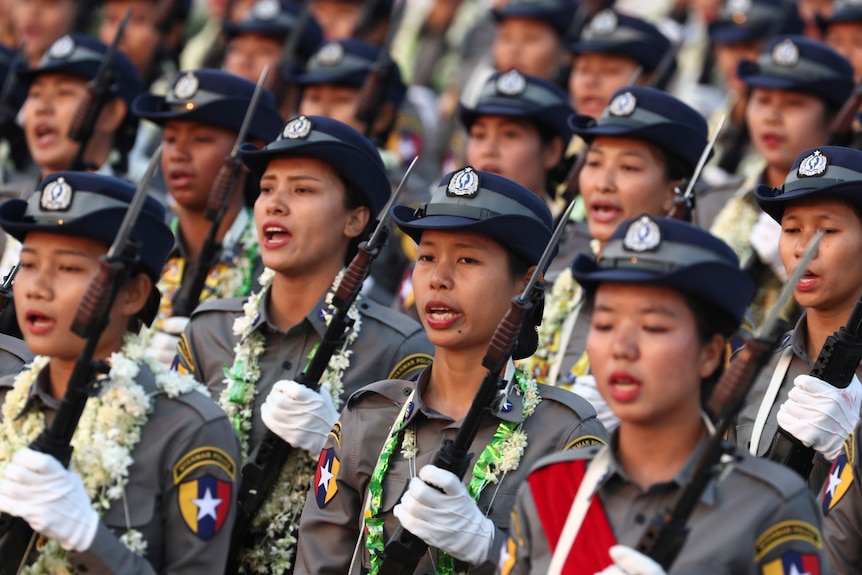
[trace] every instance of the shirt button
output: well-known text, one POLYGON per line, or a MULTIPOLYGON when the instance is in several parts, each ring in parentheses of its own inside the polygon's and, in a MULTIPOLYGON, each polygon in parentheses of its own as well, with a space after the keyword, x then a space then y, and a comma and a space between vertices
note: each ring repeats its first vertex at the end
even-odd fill
POLYGON ((635 516, 635 522, 640 525, 644 524, 646 520, 645 516, 643 514, 639 513, 635 516))
POLYGON ((402 390, 404 396, 409 396, 412 391, 411 388, 407 387, 404 387, 402 390))
POLYGON ((285 370, 290 370, 292 367, 292 363, 289 361, 284 361, 282 365, 282 368, 285 370))

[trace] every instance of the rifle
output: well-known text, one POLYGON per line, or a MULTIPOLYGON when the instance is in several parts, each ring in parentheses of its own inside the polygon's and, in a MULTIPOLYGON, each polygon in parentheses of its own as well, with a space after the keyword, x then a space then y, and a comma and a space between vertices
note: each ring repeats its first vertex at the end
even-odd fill
POLYGON ((78 142, 79 146, 69 168, 71 170, 82 171, 92 167, 92 163, 85 160, 84 156, 100 113, 109 98, 111 85, 115 79, 111 69, 113 62, 126 27, 131 16, 131 8, 126 13, 111 44, 106 52, 94 77, 87 85, 88 93, 81 102, 76 112, 69 130, 68 136, 70 140, 78 142))
POLYGON ((673 204, 667 216, 674 219, 688 219, 694 209, 694 187, 722 130, 726 119, 726 115, 722 115, 711 137, 698 160, 698 162, 683 194, 675 193, 673 204))
POLYGON ((406 6, 406 1, 400 1, 393 5, 388 31, 377 60, 370 69, 357 96, 356 119, 364 124, 364 135, 373 141, 373 130, 375 121, 379 115, 384 101, 384 94, 392 80, 397 65, 391 57, 390 49, 393 42, 406 6))
POLYGON ((260 75, 232 150, 225 158, 215 180, 207 202, 205 217, 212 222, 209 229, 197 261, 187 263, 182 282, 175 299, 172 315, 188 317, 197 306, 210 271, 218 262, 222 246, 216 237, 229 203, 230 197, 242 170, 242 164, 238 154, 239 148, 244 141, 252 123, 269 69, 268 64, 260 75))
POLYGON ((862 102, 862 83, 856 85, 831 124, 830 131, 827 140, 827 145, 834 146, 850 146, 853 136, 853 126, 857 112, 862 102))
POLYGON ((277 70, 273 84, 272 89, 277 105, 282 109, 287 110, 285 116, 292 117, 299 104, 298 91, 296 83, 284 77, 288 74, 293 75, 295 71, 296 52, 304 30, 310 17, 310 11, 313 0, 304 0, 295 22, 293 30, 289 32, 282 49, 282 53, 277 63, 277 70))
MULTIPOLYGON (((107 373, 107 366, 102 362, 93 362, 93 355, 103 331, 109 321, 109 313, 117 293, 129 277, 131 266, 138 258, 140 243, 129 238, 145 202, 150 182, 161 157, 161 147, 150 160, 145 174, 134 195, 114 241, 106 255, 100 258, 100 270, 90 283, 79 307, 71 328, 73 333, 87 340, 76 361, 64 396, 50 425, 31 443, 30 448, 51 455, 68 468, 73 450, 71 442, 88 399, 100 392, 101 382, 96 379, 97 375, 107 373)), ((25 520, 3 513, 0 517, 0 575, 18 574, 24 567, 37 538, 33 530, 25 520)))
MULTIPOLYGON (((388 239, 389 230, 390 208, 401 194, 419 158, 415 156, 404 176, 382 212, 379 223, 368 240, 360 244, 359 249, 344 273, 335 292, 332 303, 335 309, 322 339, 316 347, 312 357, 296 381, 317 392, 320 387, 320 380, 328 366, 332 355, 344 345, 348 331, 354 322, 348 315, 351 306, 356 299, 373 262, 388 239)), ((239 549, 244 546, 249 534, 252 521, 271 492, 285 463, 293 448, 268 429, 264 438, 255 448, 242 468, 241 480, 237 498, 237 517, 234 527, 231 544, 230 561, 235 565, 238 558, 239 549)), ((236 572, 229 568, 227 573, 236 572)))
MULTIPOLYGON (((507 382, 500 376, 510 359, 523 323, 530 315, 535 306, 544 296, 544 282, 541 278, 554 253, 561 238, 574 202, 570 202, 559 222, 532 276, 522 292, 512 299, 510 308, 497 326, 482 362, 487 371, 477 391, 473 401, 454 439, 445 441, 441 449, 435 454, 432 464, 449 471, 462 479, 473 456, 469 451, 486 414, 496 412, 500 402, 506 397, 499 392, 505 388, 507 382)), ((379 570, 378 575, 408 575, 414 573, 428 546, 425 541, 399 526, 387 542, 383 554, 384 558, 379 570)))
POLYGON ((18 109, 14 107, 11 101, 17 84, 17 77, 16 70, 21 63, 24 62, 24 43, 22 42, 10 63, 7 74, 0 89, 0 126, 7 126, 10 122, 14 121, 18 109))
POLYGON ((13 295, 13 285, 15 276, 19 269, 19 263, 16 263, 5 277, 0 285, 0 333, 6 334, 21 339, 23 338, 17 320, 13 295))
MULTIPOLYGON (((837 388, 843 389, 849 385, 862 359, 862 295, 860 295, 845 325, 826 339, 816 361, 809 374, 822 380, 837 388)), ((815 450, 805 445, 780 426, 766 457, 771 460, 779 462, 796 471, 806 480, 814 466, 815 450)))
POLYGON ((745 397, 757 376, 767 362, 778 342, 778 334, 773 333, 779 322, 782 309, 791 296, 796 284, 817 252, 824 232, 820 231, 811 241, 798 265, 763 324, 739 352, 739 357, 733 361, 723 373, 710 398, 707 408, 710 414, 718 416, 715 431, 700 456, 694 472, 681 491, 673 506, 656 516, 652 521, 636 546, 637 550, 651 557, 668 572, 684 544, 688 534, 688 520, 699 502, 704 489, 719 475, 733 458, 736 447, 724 440, 725 434, 743 405, 745 397))

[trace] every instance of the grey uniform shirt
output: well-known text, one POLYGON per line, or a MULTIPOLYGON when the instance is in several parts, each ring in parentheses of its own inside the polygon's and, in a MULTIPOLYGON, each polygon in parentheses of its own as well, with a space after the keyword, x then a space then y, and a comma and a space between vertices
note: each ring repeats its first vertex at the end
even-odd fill
POLYGON ((822 511, 824 515, 824 525, 823 530, 827 559, 831 573, 839 575, 857 574, 862 572, 862 485, 859 480, 862 476, 862 461, 860 461, 860 450, 862 446, 862 426, 857 426, 856 430, 850 435, 844 445, 844 452, 835 462, 829 473, 822 495, 822 511))
MULTIPOLYGON (((415 429, 417 453, 414 468, 416 472, 431 461, 446 439, 453 439, 462 423, 436 412, 424 403, 421 396, 427 387, 431 368, 422 372, 417 384, 398 380, 381 381, 365 387, 351 397, 323 450, 330 460, 339 464, 334 482, 310 492, 301 518, 295 575, 342 575, 347 573, 355 545, 362 530, 363 508, 370 478, 389 433, 408 397, 417 385, 412 412, 401 429, 411 426, 415 429)), ((581 398, 567 391, 539 385, 542 400, 533 415, 522 424, 529 443, 518 468, 508 473, 499 485, 490 484, 481 492, 478 505, 498 527, 496 540, 502 541, 518 486, 522 482, 531 466, 543 455, 575 446, 605 443, 607 436, 592 407, 581 398)), ((388 538, 400 524, 391 512, 406 490, 411 477, 410 466, 398 447, 390 458, 388 470, 383 480, 381 515, 384 519, 384 538, 388 538)), ((513 392, 509 398, 513 408, 486 416, 473 443, 474 462, 493 436, 501 420, 521 422, 521 398, 513 392)), ((435 573, 426 553, 415 573, 435 573)), ((470 573, 492 573, 495 558, 487 564, 471 568, 470 573)), ((371 567, 363 538, 363 560, 366 571, 371 567)), ((440 551, 431 549, 436 563, 440 551)), ((468 470, 464 483, 469 483, 472 474, 468 470)))
POLYGON ((22 340, 0 332, 0 377, 17 374, 23 367, 33 359, 33 355, 26 346, 26 342, 22 340))
MULTIPOLYGON (((804 568, 793 571, 785 566, 819 564, 821 573, 825 571, 821 532, 821 516, 804 483, 796 473, 776 463, 756 458, 738 449, 739 454, 729 473, 707 486, 688 524, 690 532, 670 572, 674 575, 716 573, 760 575, 764 573, 804 573, 804 568)), ((501 558, 499 571, 506 575, 545 574, 553 557, 548 538, 556 543, 580 484, 580 477, 572 471, 577 462, 592 460, 599 449, 587 448, 549 456, 539 463, 521 487, 512 516, 512 531, 501 558)), ((621 466, 612 447, 608 473, 599 481, 598 495, 618 544, 635 547, 652 519, 675 501, 682 487, 692 474, 708 437, 705 433, 698 447, 678 474, 668 482, 656 484, 645 490, 631 480, 621 466)), ((589 532, 581 532, 578 537, 589 537, 589 532)))
MULTIPOLYGON (((736 425, 729 428, 728 439, 745 449, 749 450, 754 424, 759 409, 782 354, 789 349, 792 353, 790 364, 784 376, 777 396, 769 412, 756 454, 761 457, 766 456, 778 432, 777 415, 780 407, 787 399, 797 375, 809 373, 815 361, 808 357, 806 350, 807 330, 804 313, 792 331, 788 332, 767 365, 763 369, 748 394, 745 405, 738 415, 736 425)), ((816 453, 814 467, 809 478, 809 484, 812 494, 819 496, 831 465, 822 455, 816 453)), ((862 366, 857 371, 857 376, 862 377, 862 366)))
MULTIPOLYGON (((433 349, 420 325, 404 315, 364 299, 357 304, 361 320, 359 335, 350 347, 349 367, 344 371, 344 399, 363 385, 390 377, 410 378, 430 362, 433 349)), ((326 327, 321 310, 327 309, 324 296, 312 309, 301 323, 284 332, 275 327, 268 319, 267 306, 271 293, 266 292, 252 328, 264 334, 265 349, 258 359, 262 376, 257 384, 258 392, 254 399, 251 444, 256 445, 264 436, 266 429, 259 416, 261 406, 266 399, 274 383, 283 379, 294 379, 302 372, 315 345, 322 340, 326 327)), ((179 346, 179 371, 188 371, 208 387, 216 400, 226 386, 224 370, 234 363, 234 348, 239 338, 233 334, 233 321, 242 315, 245 299, 233 298, 201 304, 195 311, 179 346)))
MULTIPOLYGON (((127 518, 122 499, 113 501, 103 514, 90 549, 84 552, 69 552, 68 559, 80 574, 183 574, 222 573, 225 567, 235 513, 235 493, 238 482, 239 443, 224 412, 210 399, 198 392, 191 392, 172 399, 162 394, 154 395, 152 412, 141 430, 141 439, 131 453, 134 460, 128 471, 129 480, 124 492, 128 510, 127 518), (142 533, 147 544, 145 557, 139 557, 126 548, 117 538, 127 530, 127 525, 142 533), (209 515, 203 517, 191 499, 206 498, 207 487, 211 497, 223 499, 209 515)), ((39 374, 34 392, 25 409, 42 409, 50 423, 59 403, 48 391, 47 368, 39 374)), ((136 381, 149 395, 156 392, 155 378, 146 366, 142 366, 136 381)), ((0 404, 13 384, 14 376, 0 379, 0 404)))

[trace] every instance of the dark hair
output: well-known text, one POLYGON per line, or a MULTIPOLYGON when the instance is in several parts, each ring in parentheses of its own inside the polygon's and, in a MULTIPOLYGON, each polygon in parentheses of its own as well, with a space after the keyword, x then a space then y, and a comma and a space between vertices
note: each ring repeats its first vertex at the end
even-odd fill
MULTIPOLYGON (((358 252, 359 245, 368 239, 375 228, 377 224, 376 214, 370 214, 369 220, 364 230, 357 236, 350 240, 345 257, 345 265, 349 265, 352 260, 358 252)), ((341 175, 336 172, 338 178, 344 186, 344 200, 343 205, 346 210, 351 211, 360 207, 368 207, 362 196, 355 185, 345 180, 341 175)))
POLYGON ((161 298, 161 294, 156 284, 156 280, 146 271, 138 261, 132 265, 129 278, 135 278, 139 275, 144 274, 150 281, 151 285, 150 292, 144 305, 136 314, 129 319, 126 330, 137 334, 141 330, 143 326, 150 326, 157 316, 160 306, 161 298))

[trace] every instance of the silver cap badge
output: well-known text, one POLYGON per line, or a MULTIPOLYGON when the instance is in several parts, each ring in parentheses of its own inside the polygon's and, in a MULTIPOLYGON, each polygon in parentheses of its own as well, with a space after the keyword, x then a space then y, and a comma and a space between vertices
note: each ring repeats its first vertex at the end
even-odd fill
POLYGON ((452 175, 447 188, 447 196, 453 196, 471 198, 476 196, 479 186, 479 176, 474 172, 472 167, 468 167, 452 175))
POLYGON ((661 232, 657 223, 648 216, 644 215, 639 218, 630 224, 623 239, 623 247, 631 251, 642 252, 652 250, 659 246, 661 242, 661 232))
POLYGON ((40 205, 42 210, 47 211, 63 211, 68 209, 71 204, 73 195, 73 190, 62 176, 56 180, 48 184, 43 188, 40 199, 40 205))

